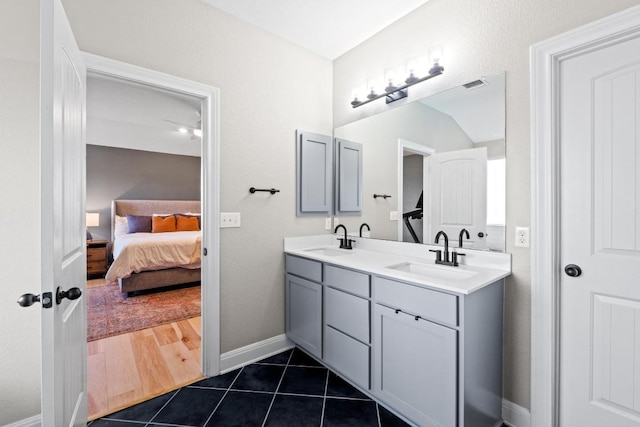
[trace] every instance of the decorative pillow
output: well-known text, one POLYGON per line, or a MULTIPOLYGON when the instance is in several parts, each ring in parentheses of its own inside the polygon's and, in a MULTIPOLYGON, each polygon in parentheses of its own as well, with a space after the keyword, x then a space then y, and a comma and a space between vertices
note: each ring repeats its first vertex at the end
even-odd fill
POLYGON ((150 216, 145 216, 131 215, 127 214, 128 232, 131 233, 150 233, 152 230, 152 221, 150 216))
POLYGON ((174 215, 165 217, 155 216, 152 217, 152 233, 169 232, 176 232, 176 219, 174 215))
POLYGON ((116 215, 115 217, 114 228, 114 237, 119 237, 128 233, 129 229, 128 230, 127 218, 125 217, 116 215))
POLYGON ((201 220, 201 215, 200 213, 196 213, 186 212, 188 213, 180 214, 176 214, 176 216, 180 215, 182 216, 189 217, 193 217, 197 218, 198 227, 198 231, 202 229, 201 220))
POLYGON ((176 231, 200 231, 199 218, 194 216, 189 216, 178 214, 175 215, 177 224, 176 225, 176 231))

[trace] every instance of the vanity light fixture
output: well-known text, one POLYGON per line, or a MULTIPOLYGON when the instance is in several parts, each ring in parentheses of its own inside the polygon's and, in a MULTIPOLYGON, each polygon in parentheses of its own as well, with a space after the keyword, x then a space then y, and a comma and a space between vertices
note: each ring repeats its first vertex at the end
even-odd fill
POLYGON ((396 86, 392 78, 387 78, 388 84, 384 89, 384 93, 380 94, 376 93, 373 87, 370 87, 370 93, 366 96, 367 100, 361 101, 356 93, 351 103, 353 109, 386 96, 386 104, 390 103, 406 97, 408 96, 408 88, 418 83, 425 81, 442 74, 444 71, 444 67, 440 66, 438 58, 433 58, 434 63, 428 73, 429 74, 423 77, 419 77, 414 74, 414 70, 409 70, 409 76, 405 79, 404 84, 400 86, 396 86))

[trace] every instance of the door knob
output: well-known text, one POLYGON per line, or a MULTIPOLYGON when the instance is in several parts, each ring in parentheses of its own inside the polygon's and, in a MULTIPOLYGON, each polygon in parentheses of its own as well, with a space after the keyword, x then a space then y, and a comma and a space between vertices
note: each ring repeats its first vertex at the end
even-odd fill
POLYGON ((58 287, 56 291, 56 304, 60 304, 64 298, 66 298, 70 300, 74 300, 79 298, 82 294, 82 292, 79 288, 75 287, 71 288, 70 289, 66 291, 62 291, 60 287, 58 287))
POLYGON ((571 277, 577 277, 581 275, 582 271, 580 267, 574 264, 569 264, 565 266, 564 270, 567 275, 571 277))
POLYGON ((43 296, 31 294, 29 293, 21 295, 17 301, 18 304, 22 307, 28 307, 32 305, 37 302, 41 302, 44 308, 51 308, 52 304, 52 297, 50 292, 45 292, 43 296))

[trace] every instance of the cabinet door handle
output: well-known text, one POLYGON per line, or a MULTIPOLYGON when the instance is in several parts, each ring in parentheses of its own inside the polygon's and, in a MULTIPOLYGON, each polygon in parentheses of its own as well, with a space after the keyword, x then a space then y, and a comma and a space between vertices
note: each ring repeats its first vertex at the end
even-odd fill
POLYGON ((417 315, 419 316, 415 316, 415 320, 417 321, 422 318, 420 317, 422 316, 417 315))
POLYGON ((402 311, 400 309, 396 309, 395 312, 395 314, 397 314, 402 311))

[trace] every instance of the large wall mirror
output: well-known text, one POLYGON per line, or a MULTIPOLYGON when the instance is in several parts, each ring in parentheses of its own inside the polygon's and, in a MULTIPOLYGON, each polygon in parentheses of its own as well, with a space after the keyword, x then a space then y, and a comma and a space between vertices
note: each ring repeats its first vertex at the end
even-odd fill
POLYGON ((370 238, 422 243, 433 243, 436 232, 442 229, 448 234, 451 246, 457 246, 461 229, 469 230, 469 237, 464 236, 463 247, 482 250, 505 251, 505 72, 497 75, 482 77, 474 81, 343 126, 334 130, 334 137, 363 145, 363 194, 362 215, 358 217, 339 216, 339 221, 355 232, 363 221, 370 226, 370 238), (374 194, 391 196, 373 198, 374 194))

